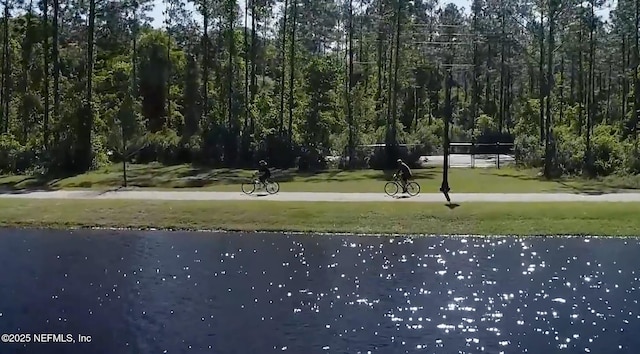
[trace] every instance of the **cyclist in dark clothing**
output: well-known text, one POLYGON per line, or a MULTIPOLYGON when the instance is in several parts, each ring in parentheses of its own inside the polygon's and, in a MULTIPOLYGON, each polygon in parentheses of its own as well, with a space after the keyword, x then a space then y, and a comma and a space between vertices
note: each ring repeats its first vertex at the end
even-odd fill
POLYGON ((264 185, 266 185, 266 183, 271 176, 271 173, 266 162, 267 161, 261 160, 259 163, 260 166, 258 170, 259 176, 259 181, 264 185))
POLYGON ((398 166, 398 170, 395 176, 396 176, 400 177, 400 181, 402 182, 403 193, 407 193, 407 188, 406 188, 408 181, 412 176, 412 174, 411 170, 407 164, 402 161, 402 159, 398 159, 397 162, 398 166))

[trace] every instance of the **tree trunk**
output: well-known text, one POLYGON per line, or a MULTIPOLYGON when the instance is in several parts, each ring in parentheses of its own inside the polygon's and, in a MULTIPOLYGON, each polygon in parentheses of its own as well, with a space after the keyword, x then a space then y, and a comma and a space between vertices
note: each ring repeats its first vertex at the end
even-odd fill
POLYGON ((348 145, 349 167, 353 167, 354 155, 355 157, 354 134, 353 104, 352 102, 353 76, 353 61, 354 57, 353 48, 353 0, 349 0, 348 36, 348 49, 349 53, 348 68, 348 80, 346 96, 347 104, 348 137, 348 145))
POLYGON ((606 124, 611 124, 611 104, 612 82, 612 65, 610 60, 608 64, 609 66, 608 82, 607 89, 607 102, 605 120, 606 118, 606 124))
POLYGON ((505 15, 504 13, 505 9, 503 4, 501 4, 501 49, 500 58, 501 62, 500 73, 500 93, 499 97, 500 101, 499 112, 499 122, 498 131, 501 132, 503 131, 503 127, 505 116, 505 77, 505 44, 506 40, 505 25, 505 15))
POLYGON ((288 145, 290 150, 293 148, 292 143, 292 129, 293 121, 294 99, 294 93, 295 53, 295 39, 297 23, 297 4, 298 0, 293 0, 292 27, 292 33, 290 47, 290 62, 289 93, 289 108, 288 135, 288 145))
POLYGON ((553 55, 555 43, 554 39, 556 7, 552 5, 554 0, 551 0, 549 15, 548 19, 549 21, 548 59, 547 67, 546 94, 546 106, 545 129, 545 164, 544 171, 545 177, 549 178, 551 175, 551 160, 552 154, 550 142, 551 124, 551 111, 553 72, 553 55))
POLYGON ((229 57, 228 60, 228 92, 227 99, 228 129, 226 143, 225 163, 230 166, 237 162, 237 135, 238 131, 236 121, 234 118, 234 109, 233 102, 234 93, 233 89, 234 77, 233 59, 236 54, 235 40, 233 23, 235 16, 235 8, 236 2, 233 0, 228 3, 228 15, 229 57))
MULTIPOLYGON (((167 54, 166 58, 167 62, 166 90, 166 109, 167 123, 171 125, 172 118, 171 105, 171 76, 172 72, 171 57, 171 36, 170 21, 170 17, 168 17, 167 22, 167 54)), ((173 10, 171 9, 167 9, 167 17, 170 12, 168 12, 173 10)))
MULTIPOLYGON (((539 88, 539 105, 540 127, 540 141, 543 142, 545 141, 545 125, 544 108, 545 88, 544 61, 544 16, 542 8, 540 11, 540 50, 539 73, 539 81, 540 79, 539 88)), ((545 174, 546 172, 546 166, 545 168, 545 174)))
POLYGON ((285 0, 284 6, 283 17, 282 41, 281 52, 281 62, 282 68, 280 78, 280 99, 279 122, 279 134, 282 138, 284 134, 284 99, 286 71, 286 47, 287 25, 288 0, 285 0))
POLYGON ((561 59, 560 70, 560 80, 561 86, 560 84, 559 101, 560 99, 559 106, 560 104, 559 111, 559 120, 558 120, 560 124, 563 124, 564 116, 564 112, 565 100, 564 96, 565 86, 564 80, 565 74, 565 59, 563 55, 561 59))
POLYGON ((21 108, 22 126, 22 140, 23 144, 26 144, 29 137, 28 135, 32 125, 30 119, 31 111, 29 105, 27 105, 26 100, 27 95, 30 91, 29 87, 30 77, 30 72, 29 70, 31 62, 32 48, 33 43, 31 42, 33 29, 32 27, 33 7, 33 0, 29 0, 29 3, 26 16, 26 24, 22 48, 23 53, 22 82, 20 92, 22 96, 21 108))
POLYGON ((586 172, 590 174, 592 173, 591 169, 592 165, 591 150, 591 135, 594 111, 594 96, 593 92, 595 89, 594 64, 595 56, 595 41, 594 37, 595 15, 594 9, 595 5, 595 1, 591 0, 591 11, 590 26, 589 43, 590 47, 589 54, 589 65, 587 99, 587 103, 586 138, 585 161, 586 172))
POLYGON ((202 121, 205 122, 209 116, 208 93, 209 69, 210 62, 209 58, 210 54, 209 49, 209 43, 210 43, 208 34, 209 20, 209 9, 205 2, 203 2, 203 7, 202 11, 203 15, 203 46, 202 69, 203 73, 202 78, 202 121))
MULTIPOLYGON (((254 103, 256 95, 258 92, 258 77, 256 74, 258 70, 258 62, 256 59, 258 51, 258 39, 256 27, 256 23, 258 20, 258 11, 256 8, 256 0, 252 0, 251 3, 251 99, 250 101, 252 107, 254 103)), ((251 125, 253 128, 253 117, 250 117, 251 121, 251 125)))
POLYGON ((233 23, 233 6, 229 5, 230 9, 229 10, 228 28, 229 44, 228 71, 227 73, 228 81, 227 110, 228 127, 232 133, 234 127, 233 116, 233 83, 234 79, 233 64, 233 58, 235 54, 235 43, 233 23))
POLYGON ((376 128, 378 127, 385 121, 383 115, 382 107, 383 99, 382 87, 383 81, 383 61, 384 46, 383 42, 384 34, 384 22, 382 18, 383 14, 383 0, 378 0, 378 7, 377 12, 378 17, 377 49, 377 87, 375 96, 377 120, 376 128))
POLYGON ((139 94, 138 85, 137 62, 137 37, 139 32, 138 23, 138 3, 134 1, 133 16, 132 43, 132 51, 131 55, 132 65, 132 96, 134 100, 138 98, 139 94))
POLYGON ((622 119, 625 120, 626 118, 627 101, 628 89, 628 81, 627 77, 628 63, 626 59, 627 44, 626 41, 626 34, 622 34, 622 46, 621 50, 622 54, 622 73, 623 71, 622 80, 622 88, 621 107, 621 111, 622 119))
POLYGON ((391 127, 393 119, 391 114, 394 114, 392 109, 393 107, 392 100, 393 102, 393 94, 394 92, 392 83, 393 77, 393 68, 394 48, 393 44, 395 37, 395 31, 391 35, 391 40, 390 40, 388 61, 384 61, 387 66, 385 69, 387 77, 386 80, 387 93, 386 108, 386 116, 385 125, 386 129, 385 136, 385 146, 387 149, 388 156, 391 157, 389 148, 392 141, 392 134, 391 127))
POLYGON ((513 77, 511 68, 509 67, 507 70, 507 84, 506 93, 507 97, 505 101, 506 108, 507 130, 508 134, 510 132, 512 119, 512 108, 511 110, 513 99, 513 77))
POLYGON ((489 41, 488 45, 487 64, 487 68, 485 78, 485 95, 484 100, 485 114, 490 104, 491 98, 491 75, 490 70, 494 67, 491 59, 493 55, 491 43, 489 41))
POLYGON ((639 70, 640 62, 640 40, 639 36, 640 16, 640 7, 639 0, 635 0, 635 22, 634 33, 635 39, 634 62, 634 101, 633 124, 633 132, 636 145, 637 147, 637 141, 638 133, 637 135, 638 124, 639 118, 638 117, 640 109, 640 74, 639 70))
POLYGON ((582 50, 583 48, 583 39, 582 26, 579 33, 579 41, 578 46, 579 50, 578 55, 578 91, 578 98, 579 102, 578 109, 578 117, 579 121, 578 128, 578 135, 582 135, 583 126, 585 125, 584 120, 584 109, 586 100, 585 98, 584 75, 584 67, 582 50))
MULTIPOLYGON (((257 56, 258 40, 257 35, 256 24, 258 20, 258 11, 256 7, 256 0, 251 0, 251 10, 252 16, 251 25, 252 29, 251 34, 251 67, 250 82, 251 86, 250 91, 250 98, 249 103, 252 108, 255 102, 255 97, 257 93, 257 56)), ((250 133, 254 133, 254 118, 252 114, 249 115, 250 125, 250 133)))
MULTIPOLYGON (((242 136, 243 136, 242 143, 242 150, 245 155, 248 151, 250 142, 249 123, 249 118, 251 105, 249 97, 249 55, 248 32, 248 1, 245 1, 244 18, 244 50, 245 54, 244 91, 244 120, 242 136)), ((255 0, 251 2, 254 9, 255 0)), ((252 41, 252 47, 255 45, 252 41)), ((252 32, 256 29, 252 28, 252 32)), ((251 15, 255 17, 255 14, 251 15)))
POLYGON ((5 0, 4 5, 4 18, 3 53, 3 71, 2 94, 2 131, 7 134, 8 130, 10 117, 10 105, 12 89, 11 88, 11 73, 12 67, 11 63, 12 59, 10 54, 10 44, 9 29, 10 9, 11 5, 8 0, 5 0))
MULTIPOLYGON (((53 78, 54 103, 53 112, 53 118, 56 123, 60 121, 60 69, 59 46, 59 6, 59 0, 53 0, 53 44, 52 42, 53 78)), ((54 144, 57 144, 57 139, 55 139, 54 144)))
POLYGON ((43 62, 44 88, 43 98, 44 100, 44 110, 43 133, 43 148, 48 151, 49 145, 49 116, 50 112, 49 101, 49 77, 50 73, 49 56, 49 28, 48 9, 49 5, 48 0, 43 0, 43 21, 42 25, 43 31, 43 62))
POLYGON ((570 82, 569 97, 570 105, 574 105, 576 100, 575 95, 575 69, 576 71, 575 64, 575 59, 574 55, 571 56, 570 71, 570 82))
MULTIPOLYGON (((471 130, 475 129, 475 126, 478 115, 478 108, 480 97, 479 87, 478 83, 479 77, 479 57, 477 39, 474 35, 473 40, 473 69, 472 86, 471 109, 471 130)), ((473 21, 473 29, 475 35, 479 32, 478 27, 478 21, 477 16, 474 12, 473 21)))
POLYGON ((397 104, 399 87, 398 86, 398 75, 400 64, 400 44, 401 28, 402 6, 402 0, 398 0, 398 4, 396 16, 395 54, 395 63, 393 75, 393 98, 391 104, 391 137, 390 137, 393 148, 392 156, 395 158, 397 153, 396 144, 397 146, 397 133, 396 129, 397 123, 397 104))
POLYGON ((80 146, 83 150, 80 151, 80 153, 82 164, 82 169, 86 171, 90 169, 92 165, 92 142, 91 142, 93 126, 93 107, 92 103, 93 99, 93 93, 92 89, 93 81, 93 71, 95 20, 95 0, 90 0, 89 7, 88 22, 87 56, 87 71, 86 94, 86 111, 83 117, 79 117, 82 122, 82 128, 79 132, 81 141, 80 146))

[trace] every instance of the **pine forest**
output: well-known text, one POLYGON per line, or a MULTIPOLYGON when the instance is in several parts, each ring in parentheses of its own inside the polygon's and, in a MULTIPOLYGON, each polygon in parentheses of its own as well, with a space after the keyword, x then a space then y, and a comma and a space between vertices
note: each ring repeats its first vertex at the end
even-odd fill
POLYGON ((165 0, 162 26, 151 26, 152 1, 145 0, 2 0, 0 28, 0 168, 5 174, 39 171, 83 172, 121 161, 201 164, 214 167, 254 167, 260 158, 279 168, 323 169, 329 167, 326 156, 341 156, 337 168, 383 168, 398 157, 442 154, 444 142, 511 141, 518 165, 540 168, 545 176, 635 174, 640 171, 638 152, 638 115, 640 111, 640 1, 625 0, 615 2, 562 0, 472 0, 467 9, 431 0, 253 0, 165 0), (383 143, 385 147, 371 153, 364 146, 383 143), (449 133, 445 137, 445 120, 449 120, 449 133))

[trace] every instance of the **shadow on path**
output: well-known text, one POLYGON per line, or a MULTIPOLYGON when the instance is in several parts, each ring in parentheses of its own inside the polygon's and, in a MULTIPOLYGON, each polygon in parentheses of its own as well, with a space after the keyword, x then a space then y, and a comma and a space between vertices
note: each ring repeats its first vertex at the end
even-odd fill
POLYGON ((247 196, 257 198, 269 196, 270 194, 266 192, 262 192, 260 193, 250 194, 247 196))

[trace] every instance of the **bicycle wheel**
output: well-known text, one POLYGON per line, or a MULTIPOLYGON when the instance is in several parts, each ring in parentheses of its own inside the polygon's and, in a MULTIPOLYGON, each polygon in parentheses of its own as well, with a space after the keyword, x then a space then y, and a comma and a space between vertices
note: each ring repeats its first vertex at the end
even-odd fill
POLYGON ((393 196, 397 194, 399 189, 398 184, 395 182, 387 182, 385 185, 384 189, 386 194, 390 196, 393 196))
POLYGON ((246 182, 242 184, 242 191, 246 194, 248 195, 253 193, 255 191, 256 187, 255 182, 246 182))
POLYGON ((274 194, 278 192, 279 190, 279 185, 277 182, 273 181, 267 183, 266 189, 269 194, 274 194))
POLYGON ((416 182, 409 182, 407 185, 407 192, 410 196, 414 196, 420 193, 420 187, 418 183, 416 182))

